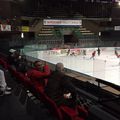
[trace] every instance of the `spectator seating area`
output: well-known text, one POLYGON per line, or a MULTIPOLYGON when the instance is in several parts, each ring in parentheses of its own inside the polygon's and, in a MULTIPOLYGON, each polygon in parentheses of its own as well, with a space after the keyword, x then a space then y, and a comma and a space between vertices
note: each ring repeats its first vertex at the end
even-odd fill
POLYGON ((83 27, 79 27, 81 28, 76 29, 74 32, 76 36, 80 39, 89 39, 87 40, 92 39, 93 39, 97 38, 94 33, 90 31, 83 27))
MULTIPOLYGON (((14 70, 7 62, 6 56, 5 55, 0 53, 0 65, 2 65, 5 69, 9 71, 12 77, 14 78, 16 78, 12 81, 16 83, 13 84, 14 89, 13 93, 21 98, 19 99, 22 104, 25 105, 26 109, 30 115, 34 114, 34 115, 39 117, 39 111, 44 111, 43 108, 39 108, 38 103, 41 105, 42 104, 44 104, 51 115, 54 116, 55 120, 57 119, 60 120, 85 120, 85 119, 87 115, 88 114, 87 120, 104 120, 108 119, 113 120, 119 120, 120 116, 120 109, 119 111, 120 103, 119 94, 117 95, 112 93, 105 90, 103 89, 106 87, 103 87, 99 86, 101 84, 107 84, 102 82, 104 81, 99 80, 99 79, 95 81, 99 83, 98 84, 98 86, 94 84, 90 83, 87 81, 81 81, 75 78, 70 81, 75 85, 80 99, 78 99, 80 104, 80 106, 78 106, 78 108, 80 112, 81 113, 79 117, 78 114, 75 110, 63 105, 59 107, 55 104, 55 102, 48 97, 44 92, 44 87, 39 85, 33 85, 33 83, 29 80, 27 76, 24 75, 24 74, 14 70), (89 111, 89 115, 88 112, 84 109, 83 109, 83 106, 87 108, 89 111)), ((30 61, 28 61, 30 66, 31 66, 30 61)), ((117 90, 119 90, 119 87, 117 87, 117 90)))
POLYGON ((78 27, 68 27, 70 26, 64 27, 66 26, 59 27, 43 25, 40 31, 38 31, 38 35, 37 33, 36 38, 39 42, 39 43, 43 44, 44 43, 49 44, 47 43, 52 44, 58 44, 62 43, 61 44, 65 42, 64 34, 65 35, 72 35, 74 36, 73 41, 78 41, 78 44, 77 42, 78 46, 86 47, 85 46, 87 45, 92 46, 97 43, 95 42, 99 40, 98 35, 94 35, 96 34, 92 32, 83 27, 84 26, 78 27), (88 40, 88 44, 87 42, 88 40))
POLYGON ((59 29, 54 27, 55 26, 42 26, 41 30, 39 31, 38 36, 42 39, 44 39, 48 37, 49 40, 49 38, 54 39, 61 38, 61 36, 62 38, 61 33, 59 29))
POLYGON ((65 32, 66 33, 67 31, 67 34, 71 34, 74 33, 77 38, 80 39, 95 39, 95 34, 92 32, 83 27, 61 27, 63 28, 57 27, 57 28, 53 26, 43 26, 41 30, 39 31, 38 36, 42 38, 46 37, 47 36, 53 36, 57 38, 57 37, 61 37, 61 39, 65 32))
POLYGON ((2 54, 0 54, 0 63, 4 68, 10 72, 10 73, 15 79, 17 83, 16 85, 17 91, 19 88, 19 86, 21 90, 22 89, 24 88, 24 90, 26 94, 23 94, 24 96, 23 100, 24 98, 25 100, 25 96, 31 94, 32 92, 33 96, 32 97, 34 96, 41 101, 48 107, 49 111, 55 115, 59 120, 83 120, 85 119, 87 115, 87 111, 83 108, 79 106, 79 108, 78 108, 80 112, 84 114, 84 116, 78 116, 78 113, 73 109, 66 106, 62 106, 58 107, 53 100, 48 97, 44 92, 44 87, 41 85, 33 85, 33 84, 29 79, 29 78, 22 73, 15 70, 8 64, 6 57, 2 54), (22 87, 20 87, 21 85, 22 87))
POLYGON ((55 44, 53 45, 57 44, 62 43, 63 38, 62 37, 60 34, 59 30, 57 30, 52 26, 45 26, 43 25, 40 31, 39 30, 37 35, 36 36, 37 41, 38 40, 40 44, 49 44, 47 43, 51 44, 55 44))

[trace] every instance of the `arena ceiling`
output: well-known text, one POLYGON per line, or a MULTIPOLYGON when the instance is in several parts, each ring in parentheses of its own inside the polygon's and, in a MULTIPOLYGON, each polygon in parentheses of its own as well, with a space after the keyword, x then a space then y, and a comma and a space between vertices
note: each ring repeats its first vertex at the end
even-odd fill
MULTIPOLYGON (((9 17, 10 16, 16 16, 21 15, 19 16, 31 14, 35 11, 37 11, 35 10, 41 11, 41 10, 49 12, 50 11, 54 11, 54 8, 58 8, 58 7, 66 11, 67 10, 68 12, 72 10, 77 13, 78 12, 82 12, 80 13, 87 11, 91 11, 88 9, 91 9, 91 5, 96 3, 97 4, 101 3, 97 6, 100 7, 98 6, 102 7, 100 9, 105 12, 106 12, 105 9, 109 10, 109 12, 111 12, 110 8, 112 7, 111 3, 113 3, 117 0, 0 0, 0 15, 3 16, 9 17), (2 2, 6 2, 5 4, 1 4, 2 2), (6 4, 7 2, 11 4, 11 5, 6 4), (90 3, 90 5, 86 5, 86 4, 90 3), (108 4, 108 7, 105 7, 107 6, 106 4, 108 4), (100 4, 103 4, 105 5, 103 7, 103 5, 100 4), (81 10, 79 9, 83 9, 83 11, 81 10), (5 10, 7 11, 4 11, 5 10)), ((92 12, 95 12, 93 11, 92 10, 90 14, 92 14, 92 12)), ((93 7, 92 9, 94 9, 93 7)), ((96 12, 96 8, 95 11, 96 12)), ((96 13, 94 14, 96 15, 96 13)), ((93 16, 95 15, 91 15, 93 16)))

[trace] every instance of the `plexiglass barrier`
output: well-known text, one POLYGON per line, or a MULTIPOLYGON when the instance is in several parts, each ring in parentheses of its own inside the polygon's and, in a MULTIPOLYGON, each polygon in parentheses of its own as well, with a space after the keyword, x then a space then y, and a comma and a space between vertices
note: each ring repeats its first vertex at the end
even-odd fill
MULTIPOLYGON (((91 76, 97 78, 112 82, 113 83, 119 85, 120 85, 120 58, 117 58, 114 52, 115 50, 115 48, 101 48, 101 53, 99 56, 97 53, 97 48, 85 48, 84 49, 86 49, 86 55, 83 54, 83 49, 79 48, 81 49, 77 49, 78 53, 76 53, 68 54, 68 49, 60 49, 54 50, 38 51, 26 52, 26 55, 30 57, 29 58, 33 60, 38 59, 43 60, 41 61, 46 61, 51 64, 55 64, 59 62, 62 62, 64 65, 66 69, 71 69, 69 70, 74 71, 78 73, 83 73, 83 74, 91 76), (94 58, 91 58, 92 54, 92 53, 95 49, 96 50, 96 54, 94 58)), ((73 51, 72 49, 71 51, 73 51)))

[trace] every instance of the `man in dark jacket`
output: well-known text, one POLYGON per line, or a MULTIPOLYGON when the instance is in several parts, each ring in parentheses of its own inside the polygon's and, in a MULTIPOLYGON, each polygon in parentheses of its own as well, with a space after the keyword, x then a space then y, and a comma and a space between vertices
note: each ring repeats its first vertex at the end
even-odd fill
POLYGON ((75 88, 70 81, 70 79, 68 79, 68 77, 64 75, 64 67, 62 63, 58 63, 56 64, 56 68, 55 70, 50 76, 48 80, 47 87, 46 85, 45 91, 48 96, 55 101, 58 106, 62 105, 66 105, 74 108, 76 104, 76 92, 75 88))

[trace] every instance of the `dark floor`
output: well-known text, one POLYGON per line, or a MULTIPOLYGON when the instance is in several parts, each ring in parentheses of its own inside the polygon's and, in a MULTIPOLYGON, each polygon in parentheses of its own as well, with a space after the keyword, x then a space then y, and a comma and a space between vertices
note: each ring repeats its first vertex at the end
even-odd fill
POLYGON ((26 111, 25 106, 22 106, 18 100, 14 95, 8 95, 10 96, 6 96, 0 97, 0 120, 33 120, 32 116, 28 115, 27 115, 26 111))

